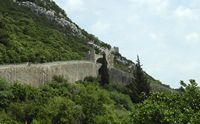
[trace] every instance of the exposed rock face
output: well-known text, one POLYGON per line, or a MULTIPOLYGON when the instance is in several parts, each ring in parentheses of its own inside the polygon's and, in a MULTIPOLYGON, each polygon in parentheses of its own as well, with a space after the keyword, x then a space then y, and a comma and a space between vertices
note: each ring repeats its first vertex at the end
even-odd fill
POLYGON ((32 11, 36 13, 38 15, 42 15, 46 16, 49 20, 54 21, 58 24, 64 28, 70 28, 73 33, 78 35, 82 35, 82 33, 80 29, 73 23, 64 18, 64 16, 60 13, 59 12, 60 17, 56 16, 56 12, 53 10, 48 10, 45 8, 39 6, 32 2, 28 1, 24 2, 18 2, 17 1, 18 5, 30 8, 31 10, 32 11))

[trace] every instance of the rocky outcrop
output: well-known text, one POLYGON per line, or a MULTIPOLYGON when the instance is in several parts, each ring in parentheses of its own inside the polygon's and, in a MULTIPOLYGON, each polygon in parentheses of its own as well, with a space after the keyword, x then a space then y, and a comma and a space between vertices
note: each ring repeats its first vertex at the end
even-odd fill
POLYGON ((69 21, 60 13, 57 14, 61 17, 56 16, 56 12, 53 10, 48 10, 45 8, 39 6, 32 2, 28 1, 23 1, 25 2, 18 2, 17 1, 18 5, 30 8, 31 10, 32 11, 36 13, 38 15, 42 15, 46 16, 49 20, 54 21, 59 25, 63 27, 64 28, 70 28, 73 33, 78 35, 82 35, 82 33, 80 29, 73 23, 69 21))

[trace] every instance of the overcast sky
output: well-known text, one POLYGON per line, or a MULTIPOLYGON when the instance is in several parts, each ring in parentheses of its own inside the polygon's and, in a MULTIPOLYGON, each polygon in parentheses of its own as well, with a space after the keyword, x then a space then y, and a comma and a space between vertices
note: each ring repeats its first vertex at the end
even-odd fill
POLYGON ((198 82, 200 82, 200 31, 200 0, 55 0, 58 5, 65 10, 67 14, 74 22, 87 31, 95 35, 101 40, 114 46, 118 46, 121 54, 135 62, 137 54, 139 55, 143 65, 143 69, 155 78, 172 87, 176 88, 180 86, 179 83, 181 79, 187 81, 190 79, 194 79, 198 82))

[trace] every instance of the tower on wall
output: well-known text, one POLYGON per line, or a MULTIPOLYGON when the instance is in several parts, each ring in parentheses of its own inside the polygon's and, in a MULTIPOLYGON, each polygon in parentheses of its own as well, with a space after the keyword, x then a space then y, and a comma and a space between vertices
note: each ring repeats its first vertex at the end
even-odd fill
POLYGON ((107 54, 106 55, 106 59, 108 64, 108 68, 112 68, 114 65, 114 55, 115 53, 119 53, 119 48, 117 47, 115 47, 111 49, 106 49, 99 46, 94 43, 94 41, 89 41, 88 44, 90 48, 90 50, 88 52, 87 56, 87 60, 91 61, 96 63, 99 58, 103 58, 102 52, 103 53, 107 54), (101 54, 96 54, 95 49, 98 49, 99 50, 101 54))
POLYGON ((114 66, 114 56, 111 52, 110 54, 106 55, 107 62, 108 64, 108 68, 110 68, 114 66))
POLYGON ((95 58, 95 49, 91 47, 87 54, 87 60, 94 62, 96 61, 95 58))
POLYGON ((119 53, 119 47, 114 47, 113 50, 113 52, 118 53, 119 53))

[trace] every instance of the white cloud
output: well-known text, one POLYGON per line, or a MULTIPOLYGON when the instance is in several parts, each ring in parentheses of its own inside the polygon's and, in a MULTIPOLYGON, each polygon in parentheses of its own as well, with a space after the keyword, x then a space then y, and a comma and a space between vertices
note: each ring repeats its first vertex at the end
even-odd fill
POLYGON ((194 20, 198 20, 200 16, 199 14, 200 10, 198 9, 196 9, 188 7, 178 6, 180 7, 176 7, 178 8, 174 11, 175 16, 180 19, 187 19, 194 20))
POLYGON ((153 50, 158 50, 159 51, 160 50, 167 49, 168 46, 165 42, 165 36, 161 33, 156 32, 156 34, 154 31, 153 33, 149 33, 148 36, 150 39, 151 40, 149 40, 151 45, 153 46, 153 50))
POLYGON ((148 35, 151 39, 156 40, 160 39, 159 38, 159 36, 157 34, 153 33, 149 33, 149 35, 148 35))
POLYGON ((74 11, 81 10, 83 6, 83 4, 84 4, 82 0, 53 0, 58 4, 64 9, 65 9, 65 11, 69 12, 70 11, 74 11))
POLYGON ((135 3, 139 4, 140 6, 145 8, 146 10, 146 6, 149 10, 150 9, 156 12, 156 14, 160 13, 167 9, 169 5, 169 0, 128 0, 131 2, 135 5, 135 3))
MULTIPOLYGON (((73 11, 81 10, 83 6, 83 1, 82 0, 67 0, 67 1, 63 1, 63 4, 65 4, 66 7, 66 11, 72 11, 73 12, 73 11)), ((63 6, 61 5, 61 6, 63 6)), ((62 4, 62 3, 61 3, 62 4)))
POLYGON ((169 3, 169 1, 167 0, 147 0, 149 5, 154 7, 154 10, 155 8, 157 12, 160 12, 164 10, 168 7, 169 3))
POLYGON ((175 11, 175 15, 179 17, 189 17, 194 16, 194 13, 192 9, 183 7, 184 6, 179 6, 175 11))
POLYGON ((112 26, 108 23, 105 23, 101 21, 98 21, 91 26, 92 32, 94 32, 99 35, 104 34, 105 34, 110 31, 111 27, 112 26))
POLYGON ((136 22, 139 18, 140 17, 136 15, 132 15, 128 17, 127 20, 128 23, 132 23, 136 22))
POLYGON ((194 42, 199 42, 200 38, 199 34, 196 32, 191 32, 193 33, 188 33, 190 34, 186 35, 186 37, 185 37, 187 41, 194 42))
POLYGON ((77 7, 83 4, 82 0, 68 0, 68 5, 72 7, 77 7))

